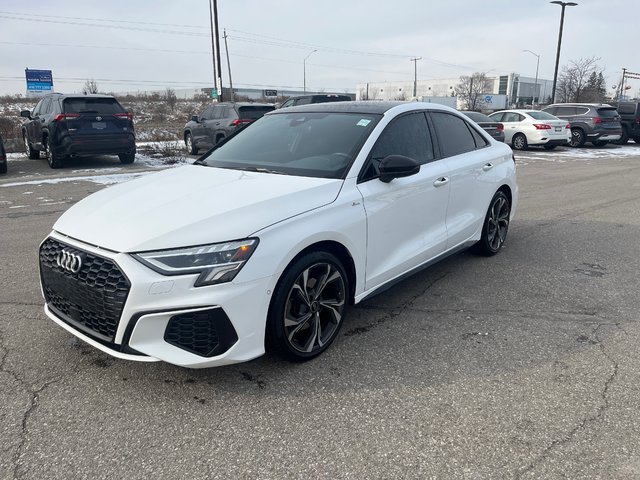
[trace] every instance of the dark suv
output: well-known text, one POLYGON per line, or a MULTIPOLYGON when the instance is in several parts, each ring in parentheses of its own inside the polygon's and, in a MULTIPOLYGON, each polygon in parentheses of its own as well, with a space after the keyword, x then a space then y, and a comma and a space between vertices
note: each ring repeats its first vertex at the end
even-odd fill
POLYGON ((640 102, 620 102, 617 106, 617 111, 621 118, 622 128, 622 135, 619 141, 615 143, 622 144, 626 144, 631 137, 635 142, 640 144, 640 102))
POLYGON ((275 109, 273 105, 261 103, 228 102, 213 104, 207 107, 199 116, 195 115, 186 124, 183 131, 183 137, 188 153, 195 155, 201 149, 209 149, 226 137, 230 135, 239 127, 252 122, 260 118, 265 114, 275 109))
POLYGON ((619 116, 616 108, 607 104, 567 103, 550 105, 542 110, 561 119, 566 120, 570 123, 572 136, 569 144, 573 147, 580 147, 587 141, 591 142, 594 146, 601 146, 605 145, 609 142, 619 140, 622 134, 622 129, 619 116))
POLYGON ((61 168, 65 157, 80 155, 118 155, 121 163, 128 164, 135 160, 136 147, 132 114, 127 112, 113 96, 92 94, 88 95, 73 95, 51 94, 42 98, 31 112, 27 110, 21 112, 21 116, 27 119, 22 126, 22 133, 27 154, 32 160, 40 157, 40 151, 44 151, 49 164, 53 168, 61 168))
POLYGON ((332 94, 316 94, 312 95, 301 96, 290 98, 283 103, 279 108, 283 108, 301 105, 334 102, 350 101, 354 100, 348 95, 332 94))

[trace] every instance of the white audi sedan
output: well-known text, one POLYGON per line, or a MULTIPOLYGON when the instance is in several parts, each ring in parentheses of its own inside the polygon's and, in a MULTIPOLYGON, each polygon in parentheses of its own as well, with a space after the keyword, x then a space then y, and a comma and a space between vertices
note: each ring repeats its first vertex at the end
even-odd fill
POLYGON ((344 102, 315 104, 274 111, 220 143, 192 165, 167 170, 99 191, 70 208, 58 221, 40 247, 39 260, 46 314, 55 322, 89 344, 118 358, 142 361, 163 361, 186 367, 208 367, 246 361, 262 355, 268 349, 295 361, 311 359, 326 350, 338 335, 349 306, 360 302, 412 273, 464 248, 473 247, 479 254, 494 255, 502 248, 517 202, 516 166, 510 147, 495 141, 466 117, 445 106, 424 103, 344 102))
POLYGON ((571 139, 571 127, 569 123, 543 111, 529 110, 504 110, 488 115, 493 121, 500 122, 504 125, 505 142, 511 145, 514 150, 525 150, 530 146, 541 146, 550 151, 561 145, 568 145, 571 139))

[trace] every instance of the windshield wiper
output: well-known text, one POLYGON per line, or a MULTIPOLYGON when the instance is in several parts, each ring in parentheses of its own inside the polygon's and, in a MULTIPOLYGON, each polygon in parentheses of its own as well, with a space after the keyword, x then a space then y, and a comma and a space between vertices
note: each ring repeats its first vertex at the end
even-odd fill
POLYGON ((290 174, 282 171, 271 170, 263 167, 246 166, 248 167, 229 167, 236 170, 238 170, 255 172, 264 173, 277 174, 284 175, 288 175, 290 174))

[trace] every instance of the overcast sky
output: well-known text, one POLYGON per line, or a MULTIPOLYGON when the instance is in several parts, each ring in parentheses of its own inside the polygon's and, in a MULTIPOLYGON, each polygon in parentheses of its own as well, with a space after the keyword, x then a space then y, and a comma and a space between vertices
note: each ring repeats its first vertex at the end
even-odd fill
MULTIPOLYGON (((413 80, 412 56, 422 56, 418 64, 418 79, 454 78, 482 70, 491 76, 513 72, 534 77, 537 57, 522 51, 528 49, 540 54, 540 78, 552 79, 561 8, 544 0, 349 0, 218 0, 220 32, 226 28, 234 86, 264 88, 303 88, 303 58, 316 49, 307 60, 307 89, 314 90, 355 91, 356 83, 413 80)), ((166 87, 181 88, 211 86, 212 70, 208 0, 34 0, 28 1, 0 0, 0 93, 25 93, 24 68, 52 69, 56 92, 78 92, 86 79, 95 79, 102 91, 162 90, 166 87)), ((579 6, 566 8, 561 64, 584 57, 597 56, 607 78, 609 90, 618 81, 623 67, 638 73, 640 62, 635 52, 640 14, 640 0, 576 0, 579 6)), ((228 86, 228 72, 222 43, 223 83, 228 86)), ((630 80, 634 93, 640 86, 640 80, 630 80)))

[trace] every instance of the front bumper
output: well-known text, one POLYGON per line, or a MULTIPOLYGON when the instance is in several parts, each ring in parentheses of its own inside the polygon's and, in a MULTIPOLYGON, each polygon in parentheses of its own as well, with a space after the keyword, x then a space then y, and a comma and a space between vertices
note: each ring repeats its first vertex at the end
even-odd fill
MULTIPOLYGON (((163 361, 184 367, 203 368, 247 361, 264 354, 264 331, 272 286, 272 276, 241 283, 230 283, 195 288, 193 284, 198 275, 188 275, 167 277, 153 271, 126 254, 112 252, 82 243, 54 232, 48 237, 73 249, 110 260, 117 265, 130 282, 130 287, 112 338, 105 339, 104 335, 94 334, 90 328, 84 328, 61 312, 58 301, 55 305, 48 301, 45 306, 47 316, 80 339, 117 358, 138 361, 163 361), (186 344, 176 336, 175 321, 184 317, 192 318, 206 314, 216 317, 213 329, 190 329, 183 334, 192 337, 195 341, 186 344), (209 336, 214 345, 223 345, 216 349, 200 348, 202 335, 209 336), (224 322, 224 318, 228 319, 228 326, 224 322)), ((82 310, 82 306, 75 306, 68 311, 75 312, 82 310)), ((203 324, 202 318, 193 321, 203 324)))

